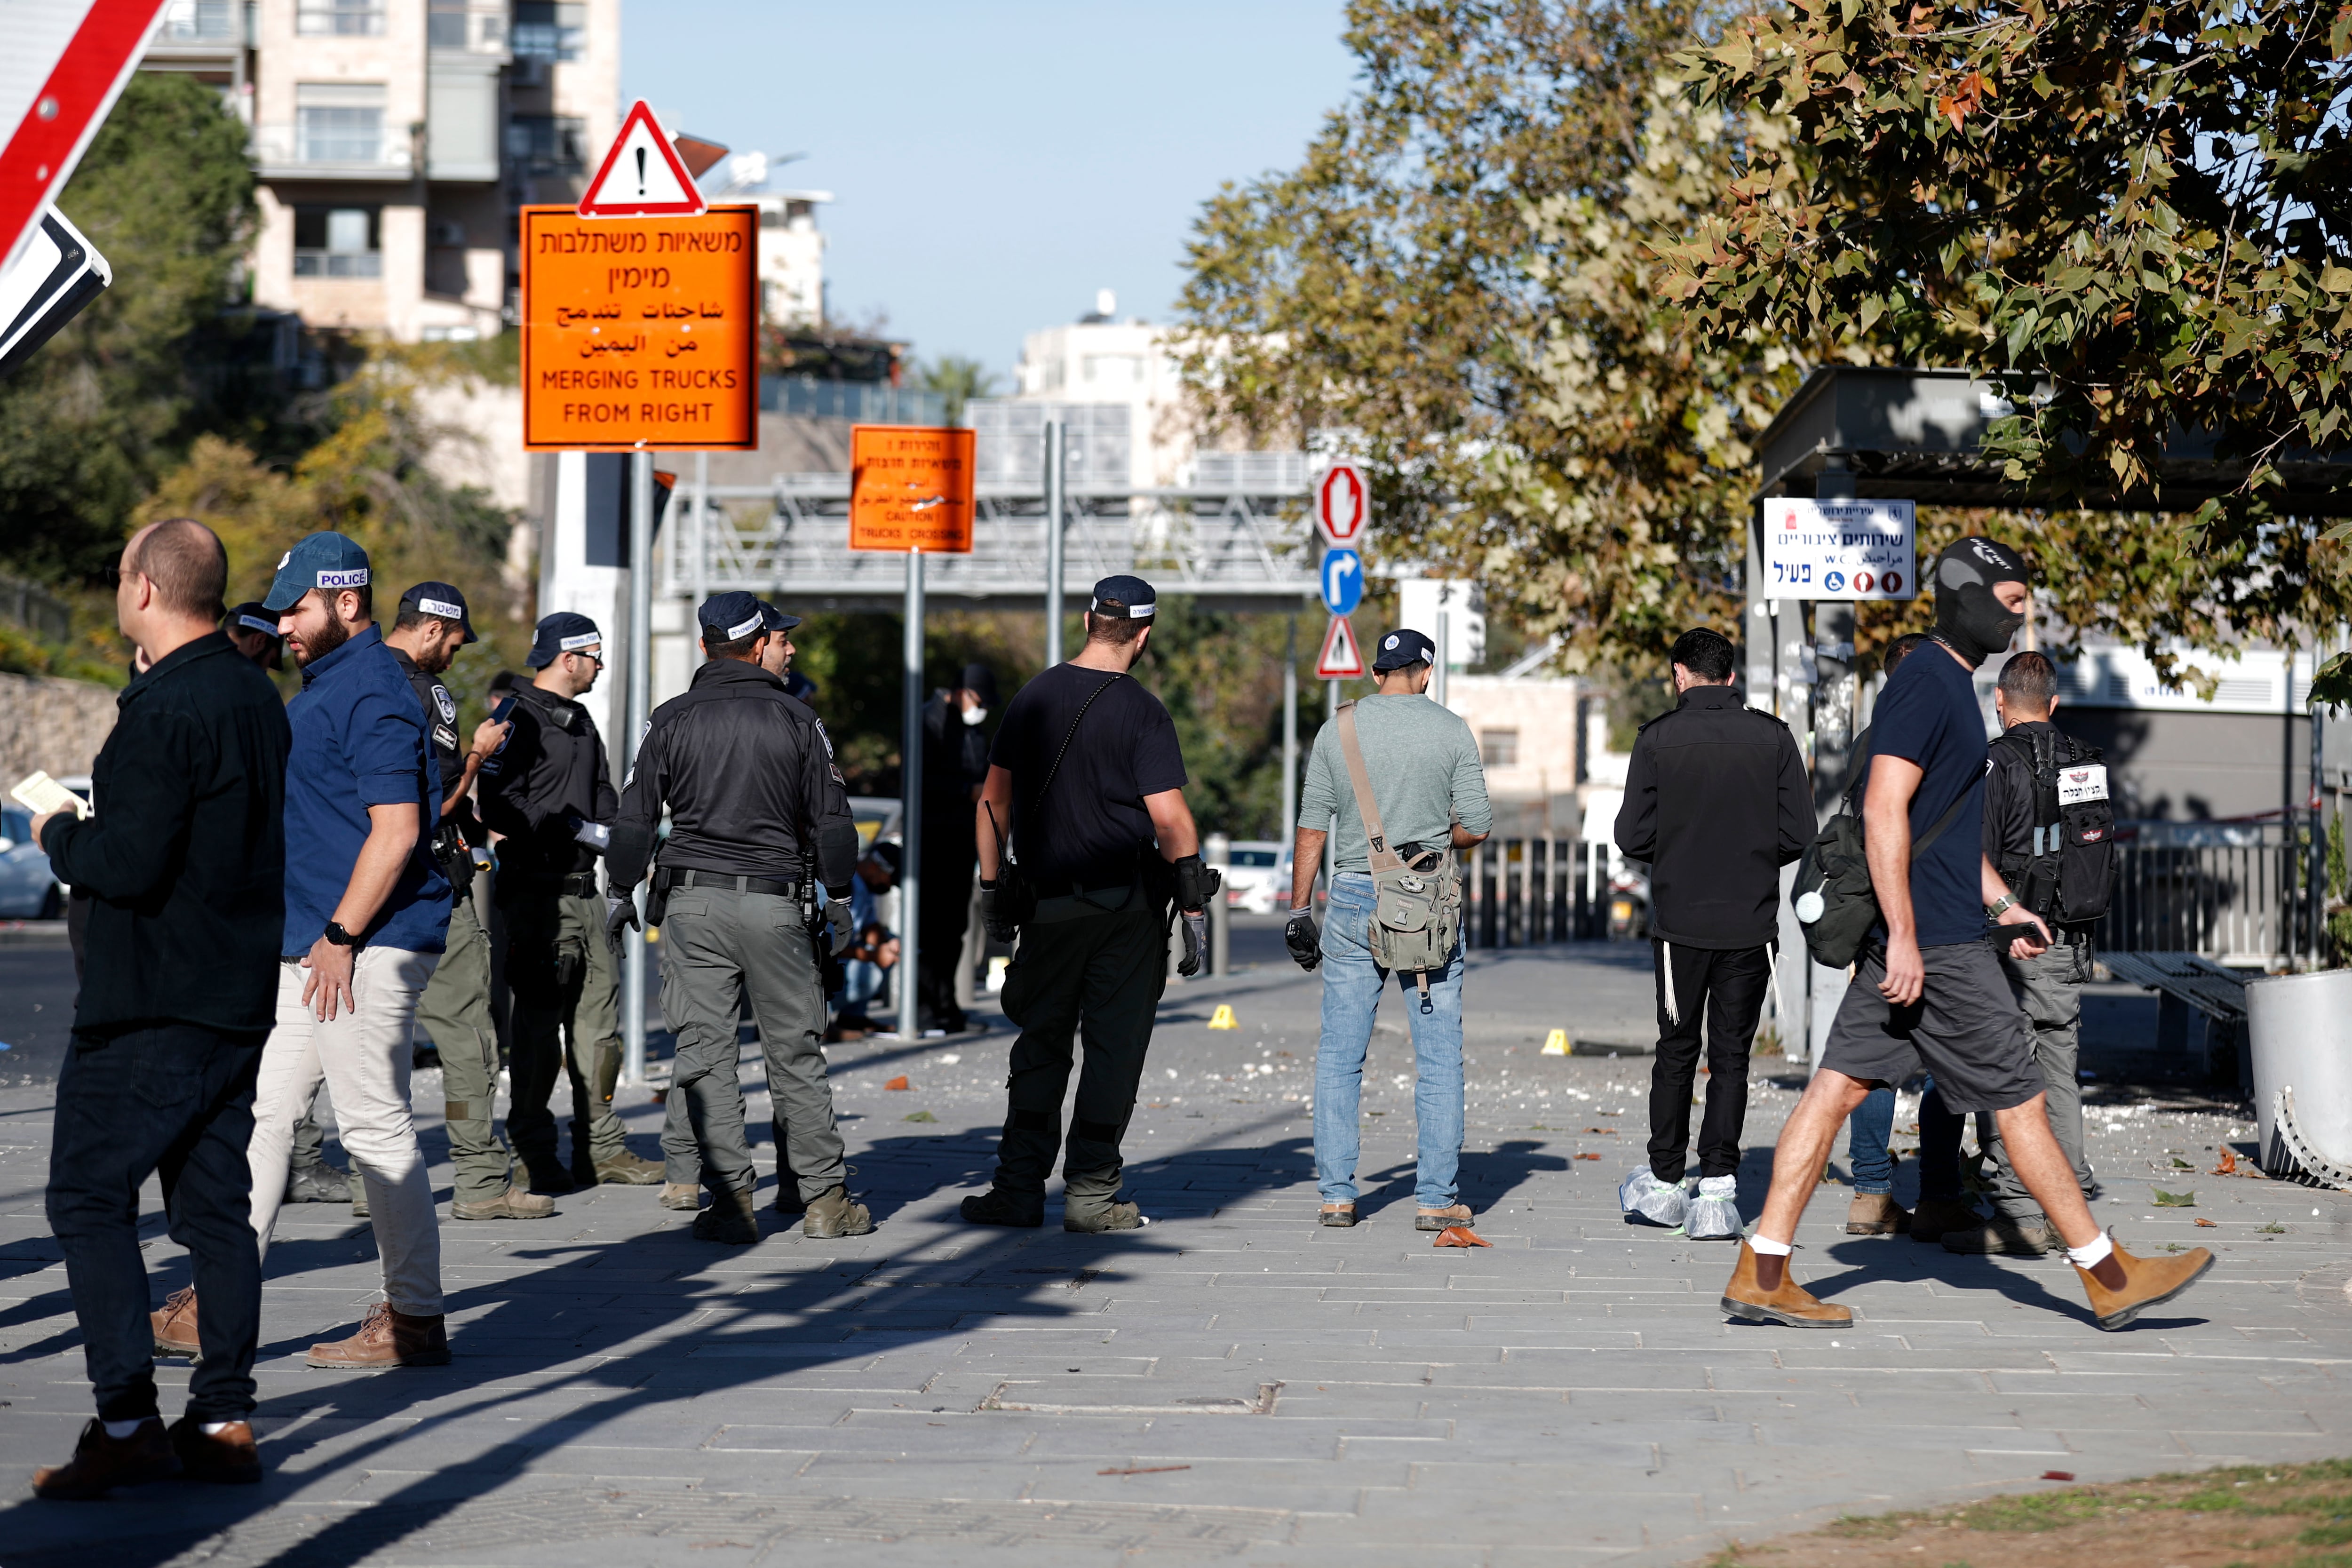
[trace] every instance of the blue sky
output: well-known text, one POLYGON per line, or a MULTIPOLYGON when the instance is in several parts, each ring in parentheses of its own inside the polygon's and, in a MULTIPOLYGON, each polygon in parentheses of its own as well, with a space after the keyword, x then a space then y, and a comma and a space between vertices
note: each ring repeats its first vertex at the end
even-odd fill
POLYGON ((1348 97, 1355 63, 1340 44, 1340 0, 1192 0, 1185 5, 1034 0, 820 5, 765 0, 624 0, 623 97, 648 99, 670 126, 743 149, 810 155, 774 171, 771 186, 830 190, 839 200, 819 215, 829 239, 825 271, 834 317, 856 322, 879 310, 921 356, 968 353, 1006 375, 1025 331, 1076 319, 1102 287, 1118 290, 1119 315, 1165 320, 1181 282, 1182 247, 1198 207, 1223 182, 1294 165, 1326 112, 1348 97))

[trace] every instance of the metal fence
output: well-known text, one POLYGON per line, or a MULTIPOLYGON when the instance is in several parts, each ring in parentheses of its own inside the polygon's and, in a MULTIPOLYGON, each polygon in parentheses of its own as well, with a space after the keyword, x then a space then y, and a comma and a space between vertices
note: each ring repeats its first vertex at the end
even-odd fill
POLYGON ((1589 844, 1554 835, 1493 839, 1462 853, 1465 895, 1464 942, 1470 948, 1535 946, 1565 941, 1599 939, 1609 934, 1612 871, 1625 866, 1609 846, 1589 844))
POLYGON ((0 617, 16 622, 49 641, 65 641, 71 634, 71 611, 67 604, 29 583, 8 577, 0 577, 0 617))

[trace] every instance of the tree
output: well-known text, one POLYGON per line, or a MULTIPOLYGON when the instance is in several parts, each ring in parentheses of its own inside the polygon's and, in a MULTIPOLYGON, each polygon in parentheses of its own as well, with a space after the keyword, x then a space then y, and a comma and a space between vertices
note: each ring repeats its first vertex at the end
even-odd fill
POLYGON ((2352 131, 2344 113, 2352 8, 2298 0, 1794 0, 1789 8, 1748 16, 1677 62, 1701 103, 1747 126, 1759 115, 1787 120, 1791 135, 1751 138, 1715 214, 1687 240, 1664 247, 1662 288, 1721 352, 1760 339, 1842 344, 1886 338, 1905 362, 1962 367, 2008 384, 2017 413, 1992 423, 1986 447, 2047 510, 2027 539, 2065 626, 2120 630, 2168 668, 2178 643, 2218 650, 2253 637, 2304 643, 2352 613, 2352 574, 2336 531, 2281 514, 2280 464, 2344 452, 2352 442, 2352 131), (2207 433, 2243 477, 2189 517, 2119 516, 2076 506, 2095 500, 2174 514, 2158 462, 2179 429, 2207 433))
POLYGON ((941 394, 945 400, 944 418, 949 425, 961 425, 966 404, 971 398, 993 396, 1000 384, 997 377, 975 358, 947 353, 923 365, 919 373, 920 389, 941 394))
POLYGON ((113 268, 113 283, 0 388, 0 555, 33 575, 53 579, 86 577, 106 563, 134 508, 196 431, 215 421, 225 380, 217 371, 231 347, 218 320, 235 288, 253 216, 253 178, 246 158, 247 131, 211 89, 181 73, 134 73, 60 198, 59 207, 91 240, 113 268))
POLYGON ((1361 63, 1361 90, 1327 120, 1298 168, 1221 193, 1197 220, 1181 310, 1188 379, 1213 422, 1257 439, 1322 439, 1366 459, 1374 477, 1381 556, 1482 578, 1492 610, 1538 636, 1562 633, 1570 668, 1622 658, 1648 663, 1683 626, 1736 613, 1753 436, 1798 378, 1801 365, 1780 338, 1704 340, 1650 286, 1654 247, 1692 233, 1734 168, 1735 142, 1723 114, 1696 109, 1661 80, 1675 53, 1716 26, 1705 1, 1355 0, 1345 37, 1361 63))

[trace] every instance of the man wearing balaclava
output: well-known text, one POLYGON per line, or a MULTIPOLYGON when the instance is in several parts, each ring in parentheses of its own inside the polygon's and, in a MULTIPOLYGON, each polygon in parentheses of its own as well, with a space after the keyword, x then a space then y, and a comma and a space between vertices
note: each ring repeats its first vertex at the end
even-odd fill
POLYGON ((1990 1113, 2016 1173, 2063 1242, 2102 1329, 2116 1330, 2189 1288, 2214 1261, 2207 1248, 2147 1259, 2130 1256, 2096 1224, 2050 1125, 2031 1029, 1985 937, 1987 921, 1997 921, 2021 953, 2041 953, 2053 940, 2046 925, 2019 903, 1981 848, 1987 739, 1971 673, 2021 628, 2029 602, 2027 566, 2003 544, 1974 535, 1951 544, 1937 560, 1935 633, 1889 676, 1872 716, 1873 750, 1864 805, 1864 846, 1881 921, 1857 963, 1812 1079, 1780 1134, 1768 1202, 1721 1300, 1727 1312, 1744 1320, 1813 1329, 1851 1327, 1851 1310, 1821 1301, 1795 1282, 1788 1264, 1801 1219, 1840 1125, 1872 1089, 1928 1069, 1951 1110, 1990 1113))

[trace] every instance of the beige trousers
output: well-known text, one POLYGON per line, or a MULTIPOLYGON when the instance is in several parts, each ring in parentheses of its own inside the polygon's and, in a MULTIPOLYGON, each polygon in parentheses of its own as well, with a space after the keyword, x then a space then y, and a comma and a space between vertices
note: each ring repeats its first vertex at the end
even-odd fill
POLYGON ((248 1158, 253 1175, 252 1224, 265 1258, 285 1190, 295 1124, 323 1079, 331 1093, 341 1140, 356 1175, 364 1181, 387 1300, 402 1313, 430 1316, 443 1313, 437 1215, 411 1110, 412 1035, 416 1006, 441 955, 369 946, 357 953, 352 984, 356 1008, 322 1022, 301 998, 308 972, 299 962, 281 962, 275 1026, 266 1040, 258 1072, 248 1158))

